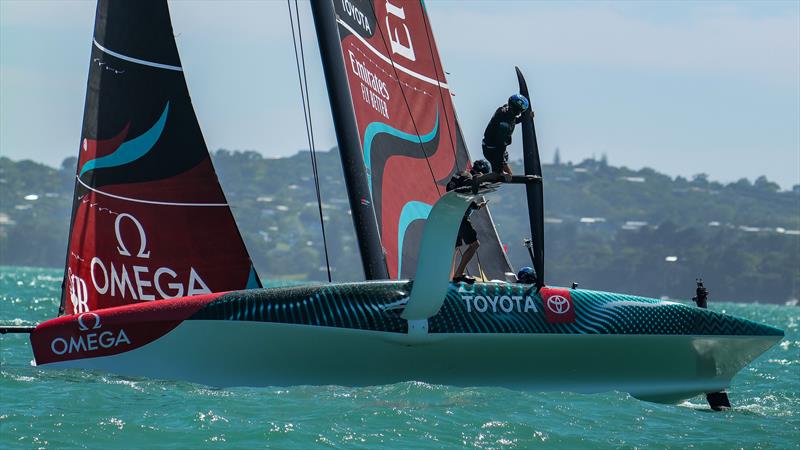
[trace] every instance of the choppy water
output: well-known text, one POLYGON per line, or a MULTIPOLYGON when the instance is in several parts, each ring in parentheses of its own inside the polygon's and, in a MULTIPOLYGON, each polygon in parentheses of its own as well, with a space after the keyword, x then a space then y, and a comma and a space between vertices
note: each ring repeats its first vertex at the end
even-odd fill
MULTIPOLYGON (((621 393, 583 395, 568 393, 523 393, 497 388, 457 388, 413 382, 367 388, 317 387, 217 389, 195 384, 122 377, 97 372, 42 370, 29 366, 32 356, 26 334, 0 336, 0 448, 268 448, 291 449, 322 448, 636 448, 800 448, 800 307, 725 303, 711 306, 741 316, 784 328, 787 338, 739 374, 729 392, 734 410, 713 414, 699 397, 676 407, 641 402, 621 393)), ((50 318, 56 312, 61 274, 58 270, 0 267, 0 322, 31 325, 50 318)))

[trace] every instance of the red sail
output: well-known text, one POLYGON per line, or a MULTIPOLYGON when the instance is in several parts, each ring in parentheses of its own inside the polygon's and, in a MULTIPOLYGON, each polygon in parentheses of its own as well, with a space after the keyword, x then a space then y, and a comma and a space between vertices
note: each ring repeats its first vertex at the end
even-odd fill
MULTIPOLYGON (((432 206, 445 191, 445 185, 457 171, 467 170, 470 165, 469 156, 455 114, 450 92, 423 4, 419 1, 381 0, 336 0, 335 6, 343 56, 373 202, 389 273, 392 278, 414 276, 424 222, 432 206)), ((482 211, 472 218, 483 244, 479 254, 480 268, 473 266, 472 274, 492 278, 501 278, 509 266, 488 212, 482 211)))
POLYGON ((63 312, 72 314, 131 303, 254 287, 260 284, 217 178, 192 107, 174 39, 166 1, 120 2, 101 0, 98 4, 77 173, 62 303, 63 312))

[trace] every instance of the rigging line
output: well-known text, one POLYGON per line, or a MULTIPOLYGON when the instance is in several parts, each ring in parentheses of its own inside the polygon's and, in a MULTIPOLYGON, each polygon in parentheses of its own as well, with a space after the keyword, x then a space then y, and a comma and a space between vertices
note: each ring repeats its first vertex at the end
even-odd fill
POLYGON ((313 128, 313 124, 307 80, 308 79, 304 54, 304 48, 300 23, 298 1, 295 0, 295 11, 298 27, 298 33, 303 74, 303 82, 305 90, 305 96, 307 105, 308 123, 312 161, 313 163, 315 175, 314 177, 323 240, 328 278, 329 283, 332 281, 327 242, 321 198, 321 192, 319 180, 319 176, 313 128))
MULTIPOLYGON (((313 122, 311 114, 310 97, 308 90, 307 75, 304 53, 304 48, 300 23, 298 1, 295 0, 295 15, 298 25, 297 29, 298 33, 300 48, 300 59, 302 63, 302 68, 303 76, 301 89, 304 88, 306 105, 307 107, 308 127, 310 142, 310 149, 312 156, 312 164, 315 171, 318 171, 318 166, 316 158, 316 152, 313 129, 313 122)), ((318 196, 320 192, 319 181, 318 177, 315 177, 315 185, 318 196)), ((322 215, 321 206, 321 200, 320 203, 320 215, 322 215)))
POLYGON ((289 11, 298 76, 304 113, 304 117, 314 179, 314 183, 318 206, 324 249, 328 281, 332 281, 324 220, 319 183, 319 176, 313 137, 313 125, 311 120, 310 105, 310 100, 307 89, 307 81, 306 82, 306 91, 303 90, 304 79, 307 80, 303 50, 301 28, 299 16, 299 9, 296 1, 295 4, 295 9, 298 28, 297 36, 294 31, 294 24, 291 14, 291 2, 287 0, 289 11), (301 76, 300 65, 300 61, 297 51, 297 39, 299 35, 303 63, 303 71, 301 76))
MULTIPOLYGON (((457 172, 461 171, 459 164, 456 146, 457 139, 452 129, 449 121, 449 117, 446 112, 446 103, 441 86, 436 86, 442 102, 442 106, 445 113, 445 119, 451 140, 452 148, 457 172)), ((440 68, 444 76, 444 71, 443 67, 437 65, 437 58, 435 58, 432 35, 429 24, 429 18, 426 12, 423 15, 423 22, 425 26, 426 35, 428 39, 429 52, 434 66, 434 71, 437 72, 440 68)), ((470 159, 468 150, 465 148, 468 160, 470 159)), ((455 116, 455 109, 453 104, 452 108, 455 116)), ((438 80, 438 72, 436 76, 438 80)), ((453 91, 449 91, 449 95, 453 91)))
POLYGON ((332 280, 324 221, 319 183, 319 177, 313 139, 313 128, 311 124, 311 120, 310 105, 307 105, 306 99, 307 93, 307 83, 306 90, 303 89, 304 84, 305 66, 305 62, 303 58, 303 71, 301 75, 300 58, 298 54, 297 41, 299 36, 301 43, 301 55, 302 53, 302 35, 300 31, 299 9, 296 0, 295 3, 296 15, 298 26, 298 34, 295 33, 292 13, 291 0, 287 0, 287 5, 289 12, 290 23, 293 40, 294 49, 296 64, 305 122, 307 137, 311 159, 316 194, 318 205, 320 222, 322 234, 328 281, 331 282, 332 280))
MULTIPOLYGON (((393 56, 390 54, 388 58, 390 63, 399 87, 414 130, 419 139, 419 145, 424 156, 435 187, 437 191, 437 194, 440 198, 442 195, 436 177, 434 173, 427 153, 423 141, 419 138, 420 134, 406 95, 401 82, 397 67, 396 67, 393 56)), ((384 50, 388 49, 385 37, 377 20, 376 21, 375 26, 383 42, 383 46, 384 50)), ((369 2, 373 17, 377 17, 373 2, 369 2)))
MULTIPOLYGON (((479 277, 483 271, 482 270, 482 264, 480 260, 480 257, 479 252, 477 249, 474 256, 475 257, 477 266, 478 273, 479 277)), ((467 270, 469 270, 468 267, 467 270)))

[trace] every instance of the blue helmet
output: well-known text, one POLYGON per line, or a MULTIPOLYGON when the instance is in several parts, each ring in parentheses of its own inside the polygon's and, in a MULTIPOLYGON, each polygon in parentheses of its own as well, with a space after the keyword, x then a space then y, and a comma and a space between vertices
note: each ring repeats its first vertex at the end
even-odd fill
POLYGON ((520 114, 529 108, 530 105, 528 99, 522 95, 518 94, 513 94, 508 100, 508 105, 511 110, 516 114, 520 114))
POLYGON ((525 266, 520 269, 517 275, 518 282, 526 284, 532 284, 536 283, 536 275, 534 269, 528 266, 525 266))
POLYGON ((474 174, 488 174, 491 170, 489 163, 485 159, 481 159, 474 161, 471 171, 474 174))

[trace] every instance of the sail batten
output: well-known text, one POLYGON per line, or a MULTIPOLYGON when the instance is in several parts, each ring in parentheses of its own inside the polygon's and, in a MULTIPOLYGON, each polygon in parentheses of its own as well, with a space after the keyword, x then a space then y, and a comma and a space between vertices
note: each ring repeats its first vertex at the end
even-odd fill
POLYGON ((152 67, 170 70, 179 71, 183 71, 182 67, 158 63, 137 58, 132 57, 118 53, 104 47, 100 44, 94 38, 93 42, 96 47, 102 51, 110 55, 123 60, 134 63, 152 67))
POLYGON ((364 45, 368 49, 379 58, 390 64, 395 68, 417 79, 425 82, 437 87, 445 89, 450 89, 446 82, 443 82, 416 72, 401 65, 396 63, 396 61, 380 52, 348 25, 344 20, 337 18, 337 23, 358 38, 364 45))
POLYGON ((113 198, 130 202, 149 204, 155 205, 172 206, 203 207, 229 207, 229 203, 190 203, 166 202, 125 197, 113 194, 96 189, 88 185, 79 178, 81 177, 76 177, 76 182, 88 190, 98 194, 113 198))

